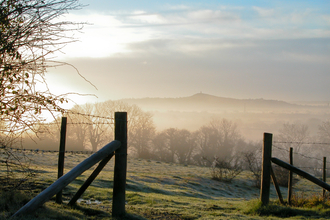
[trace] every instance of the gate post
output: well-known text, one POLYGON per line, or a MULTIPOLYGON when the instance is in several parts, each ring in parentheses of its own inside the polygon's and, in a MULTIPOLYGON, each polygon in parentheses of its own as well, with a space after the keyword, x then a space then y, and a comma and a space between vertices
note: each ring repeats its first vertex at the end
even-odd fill
POLYGON ((262 156, 262 166, 261 183, 261 187, 260 198, 263 205, 267 205, 269 202, 270 189, 271 171, 271 164, 272 144, 272 139, 273 135, 269 133, 264 133, 263 145, 262 156))
POLYGON ((125 216, 125 195, 127 163, 127 112, 115 112, 115 140, 121 141, 121 147, 115 151, 115 161, 114 174, 113 193, 112 216, 116 218, 125 216))

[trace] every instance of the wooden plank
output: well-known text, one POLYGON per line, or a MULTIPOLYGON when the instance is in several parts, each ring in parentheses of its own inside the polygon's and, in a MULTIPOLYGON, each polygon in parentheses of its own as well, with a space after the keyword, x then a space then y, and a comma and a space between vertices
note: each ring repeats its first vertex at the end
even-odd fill
POLYGON ((121 141, 121 148, 115 151, 115 160, 114 175, 113 192, 112 215, 115 218, 122 218, 125 214, 125 202, 126 182, 127 160, 127 112, 115 112, 115 140, 121 141))
POLYGON ((271 163, 272 143, 272 134, 268 133, 264 133, 264 137, 262 155, 262 166, 261 181, 261 185, 260 198, 263 205, 267 205, 269 202, 270 189, 271 169, 271 163))
POLYGON ((68 205, 73 206, 76 202, 86 190, 98 175, 113 156, 114 154, 112 153, 107 157, 102 160, 97 167, 89 177, 79 189, 75 195, 73 197, 68 204, 68 205))
POLYGON ((276 164, 286 169, 290 170, 295 173, 307 179, 325 189, 329 191, 330 191, 330 185, 329 185, 326 183, 313 176, 306 172, 301 170, 300 169, 293 166, 277 158, 271 158, 271 161, 276 164))
POLYGON ((47 188, 34 198, 31 200, 19 210, 11 217, 14 217, 25 213, 32 212, 47 201, 75 179, 85 171, 90 168, 98 162, 103 159, 116 150, 122 145, 119 141, 113 141, 106 145, 101 149, 83 161, 66 174, 64 175, 47 188))

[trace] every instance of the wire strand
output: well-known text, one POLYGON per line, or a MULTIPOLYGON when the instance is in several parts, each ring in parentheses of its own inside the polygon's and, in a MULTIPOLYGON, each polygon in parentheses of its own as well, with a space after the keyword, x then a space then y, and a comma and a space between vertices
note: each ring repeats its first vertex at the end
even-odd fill
MULTIPOLYGON (((30 149, 18 148, 16 148, 3 146, 1 147, 0 148, 1 149, 6 149, 19 151, 26 152, 26 151, 28 152, 37 153, 41 152, 42 153, 58 153, 62 152, 64 151, 49 150, 30 149)), ((85 151, 79 150, 81 151, 74 150, 76 151, 69 151, 67 150, 63 152, 66 152, 64 153, 81 154, 91 154, 96 153, 93 151, 85 151)))

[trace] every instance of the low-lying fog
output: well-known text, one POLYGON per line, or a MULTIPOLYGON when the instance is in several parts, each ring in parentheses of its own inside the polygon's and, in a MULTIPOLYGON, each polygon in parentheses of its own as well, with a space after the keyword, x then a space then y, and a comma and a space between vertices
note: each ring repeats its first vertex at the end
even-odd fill
POLYGON ((180 129, 186 129, 194 131, 207 124, 214 118, 225 119, 235 122, 243 136, 248 140, 262 140, 264 131, 276 134, 282 128, 284 123, 299 124, 303 124, 308 126, 309 134, 313 136, 318 134, 319 126, 330 117, 330 108, 328 102, 286 102, 273 100, 255 99, 247 99, 241 100, 237 99, 225 98, 200 93, 189 97, 179 98, 156 98, 134 99, 127 99, 121 100, 130 104, 135 104, 143 110, 152 112, 155 125, 159 131, 172 127, 180 129))

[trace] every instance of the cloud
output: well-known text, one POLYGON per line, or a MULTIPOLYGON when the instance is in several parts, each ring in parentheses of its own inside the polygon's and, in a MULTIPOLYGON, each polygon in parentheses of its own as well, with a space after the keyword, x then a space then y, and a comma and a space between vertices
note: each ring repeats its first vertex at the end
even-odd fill
POLYGON ((188 10, 192 8, 190 6, 181 4, 182 5, 167 5, 165 6, 167 9, 176 11, 179 10, 179 11, 184 10, 188 10))
POLYGON ((191 11, 186 14, 186 19, 192 21, 190 20, 197 22, 197 23, 202 22, 213 22, 211 21, 226 22, 239 21, 239 16, 229 12, 226 12, 218 10, 194 10, 196 11, 191 11))
POLYGON ((274 16, 275 12, 275 10, 273 9, 267 9, 255 6, 251 7, 260 15, 258 16, 265 17, 270 17, 274 16))
POLYGON ((329 16, 307 8, 299 8, 292 11, 279 8, 263 8, 258 6, 238 8, 226 6, 219 6, 220 10, 216 8, 214 9, 200 8, 196 9, 188 5, 175 5, 171 8, 168 4, 165 11, 139 10, 109 12, 106 14, 91 13, 87 14, 71 15, 70 20, 82 21, 86 21, 94 25, 87 25, 84 29, 84 33, 79 35, 81 43, 70 44, 64 51, 68 54, 64 57, 72 57, 76 56, 83 57, 100 57, 113 56, 119 53, 133 53, 135 49, 142 50, 146 50, 149 48, 138 48, 131 45, 138 45, 138 43, 149 42, 148 47, 152 47, 155 42, 160 42, 164 43, 164 50, 173 48, 178 51, 188 54, 195 54, 201 51, 235 47, 237 43, 229 43, 211 44, 206 42, 214 42, 218 40, 238 40, 257 39, 261 40, 274 39, 291 39, 324 38, 330 37, 330 30, 326 28, 328 24, 329 16), (251 9, 258 13, 259 17, 248 15, 251 9), (307 18, 309 22, 305 22, 307 18))
POLYGON ((322 15, 322 19, 326 22, 327 25, 330 25, 330 15, 322 15))
MULTIPOLYGON (((330 90, 329 86, 330 80, 328 72, 330 65, 327 61, 330 57, 324 45, 330 45, 330 38, 323 39, 292 39, 266 40, 248 39, 244 40, 214 39, 183 39, 153 40, 131 43, 127 48, 133 52, 107 57, 90 59, 84 58, 67 60, 76 66, 86 78, 91 80, 99 89, 96 94, 101 100, 134 97, 167 97, 188 96, 201 90, 206 93, 222 96, 238 98, 259 98, 289 100, 327 100, 330 90)), ((80 90, 87 86, 85 82, 80 90)), ((77 80, 68 80, 74 82, 77 80)))
POLYGON ((153 14, 142 11, 138 11, 140 12, 133 12, 133 14, 127 17, 133 20, 133 22, 145 23, 150 24, 163 24, 167 23, 167 21, 162 15, 155 13, 153 13, 153 14))

